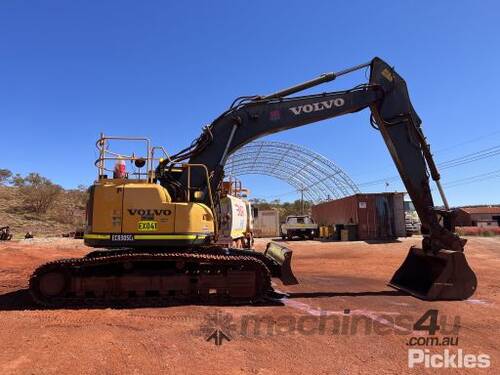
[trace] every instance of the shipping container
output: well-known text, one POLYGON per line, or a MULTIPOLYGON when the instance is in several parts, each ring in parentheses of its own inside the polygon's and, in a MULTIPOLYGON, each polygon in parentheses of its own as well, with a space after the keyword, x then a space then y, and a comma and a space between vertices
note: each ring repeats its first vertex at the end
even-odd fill
MULTIPOLYGON (((403 201, 404 193, 368 193, 366 194, 358 194, 340 199, 326 202, 316 205, 312 207, 312 217, 319 225, 326 226, 333 226, 339 229, 343 229, 346 225, 356 225, 356 238, 360 240, 384 240, 397 238, 406 236, 405 223, 404 205, 403 201)), ((340 232, 336 238, 340 239, 340 232)))
POLYGON ((279 214, 278 210, 273 209, 269 210, 259 210, 257 215, 254 219, 254 228, 253 232, 255 237, 276 237, 280 235, 280 221, 279 214))

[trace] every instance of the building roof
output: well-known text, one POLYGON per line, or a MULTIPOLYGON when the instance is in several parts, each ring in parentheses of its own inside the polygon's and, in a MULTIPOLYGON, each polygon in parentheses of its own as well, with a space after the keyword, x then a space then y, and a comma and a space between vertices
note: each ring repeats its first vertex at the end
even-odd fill
POLYGON ((470 214, 500 214, 500 207, 491 207, 485 206, 487 207, 460 207, 460 209, 470 214))

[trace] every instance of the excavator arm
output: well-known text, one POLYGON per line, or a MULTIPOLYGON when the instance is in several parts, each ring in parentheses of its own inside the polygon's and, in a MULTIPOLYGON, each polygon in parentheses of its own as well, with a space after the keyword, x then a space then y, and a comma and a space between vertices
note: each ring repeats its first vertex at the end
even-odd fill
MULTIPOLYGON (((239 97, 230 108, 205 128, 201 136, 188 148, 173 156, 170 162, 179 162, 189 159, 189 164, 204 164, 209 170, 211 190, 218 191, 223 177, 224 165, 229 155, 252 140, 274 133, 370 108, 372 125, 380 131, 404 184, 421 220, 424 237, 421 248, 412 248, 404 263, 391 280, 390 285, 426 299, 463 299, 473 294, 477 283, 475 276, 468 266, 463 253, 465 241, 454 233, 453 222, 454 212, 450 210, 439 182, 440 177, 421 127, 421 122, 410 101, 405 81, 389 65, 379 58, 375 58, 370 62, 335 73, 327 73, 315 79, 266 96, 239 97), (295 97, 288 96, 362 68, 370 68, 370 78, 368 83, 357 86, 350 90, 295 97), (443 210, 435 208, 429 184, 429 172, 437 184, 445 206, 443 210)), ((168 161, 158 166, 157 176, 175 199, 181 200, 185 199, 178 186, 186 186, 188 178, 186 171, 173 177, 168 161)), ((206 191, 208 187, 203 185, 207 179, 203 174, 193 171, 189 177, 191 186, 197 186, 206 191)))

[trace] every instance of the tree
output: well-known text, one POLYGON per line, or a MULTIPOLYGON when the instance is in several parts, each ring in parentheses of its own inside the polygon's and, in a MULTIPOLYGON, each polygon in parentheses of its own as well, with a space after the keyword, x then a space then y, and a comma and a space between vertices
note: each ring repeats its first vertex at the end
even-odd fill
POLYGON ((15 175, 11 177, 10 182, 13 185, 17 187, 21 187, 24 183, 24 178, 18 173, 15 174, 15 175))
POLYGON ((11 177, 12 176, 12 172, 10 170, 6 169, 0 169, 0 185, 4 185, 11 177))
POLYGON ((25 209, 38 214, 42 214, 46 213, 48 209, 52 207, 58 196, 62 190, 60 186, 53 183, 48 179, 37 173, 31 173, 24 178, 19 175, 14 176, 14 185, 18 186, 23 202, 25 209))
MULTIPOLYGON (((283 221, 286 216, 293 215, 300 215, 302 210, 301 208, 302 204, 301 200, 296 200, 293 202, 282 202, 278 199, 268 202, 264 199, 254 198, 250 200, 253 206, 257 207, 260 210, 277 209, 283 221)), ((308 214, 313 204, 312 202, 305 200, 304 203, 304 214, 308 214)))
POLYGON ((79 208, 85 208, 89 195, 87 187, 83 185, 79 185, 76 189, 68 190, 66 192, 68 195, 71 201, 79 208))

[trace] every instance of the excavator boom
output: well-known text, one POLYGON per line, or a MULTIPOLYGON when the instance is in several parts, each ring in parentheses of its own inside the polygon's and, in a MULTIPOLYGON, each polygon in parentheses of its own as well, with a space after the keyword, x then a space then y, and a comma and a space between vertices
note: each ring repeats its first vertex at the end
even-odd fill
MULTIPOLYGON (((182 158, 189 158, 189 163, 201 163, 206 165, 211 176, 211 191, 218 191, 223 177, 223 168, 228 156, 247 143, 263 136, 370 108, 372 125, 380 131, 403 182, 421 220, 424 237, 421 248, 412 248, 406 260, 391 280, 390 285, 426 299, 466 299, 474 292, 477 282, 463 255, 465 240, 454 233, 453 219, 455 214, 449 207, 439 181, 440 177, 421 127, 421 121, 411 103, 405 81, 392 67, 378 57, 369 62, 335 73, 327 73, 317 78, 269 95, 244 97, 235 101, 231 107, 208 126, 190 150, 173 158, 178 161, 182 158), (350 90, 294 97, 287 96, 323 83, 362 68, 370 68, 369 81, 350 90), (437 183, 445 208, 439 209, 435 207, 429 183, 429 174, 437 183)), ((191 175, 191 184, 203 187, 203 175, 191 175)), ((163 184, 175 197, 176 193, 167 179, 159 177, 163 184)), ((187 178, 185 173, 177 177, 180 184, 185 186, 187 178)), ((159 166, 159 176, 164 176, 167 164, 159 166)))

